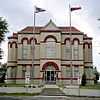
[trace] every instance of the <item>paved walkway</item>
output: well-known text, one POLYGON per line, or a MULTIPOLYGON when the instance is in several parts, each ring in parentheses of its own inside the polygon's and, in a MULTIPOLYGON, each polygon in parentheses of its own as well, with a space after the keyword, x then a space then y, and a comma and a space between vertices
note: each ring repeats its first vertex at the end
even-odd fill
POLYGON ((49 85, 51 86, 47 85, 43 88, 31 88, 17 87, 0 87, 0 93, 41 93, 41 95, 46 96, 51 96, 51 95, 55 96, 53 95, 58 96, 56 95, 63 96, 67 95, 82 96, 87 96, 96 97, 100 97, 100 90, 89 89, 85 89, 73 88, 72 87, 70 88, 67 87, 65 88, 60 89, 62 88, 59 89, 59 87, 54 85, 49 85))
POLYGON ((100 97, 100 90, 90 89, 86 89, 72 88, 73 89, 69 88, 65 88, 61 90, 67 95, 81 96, 87 96, 96 97, 100 97))
POLYGON ((40 93, 42 89, 40 88, 34 88, 20 87, 0 87, 0 93, 40 93))

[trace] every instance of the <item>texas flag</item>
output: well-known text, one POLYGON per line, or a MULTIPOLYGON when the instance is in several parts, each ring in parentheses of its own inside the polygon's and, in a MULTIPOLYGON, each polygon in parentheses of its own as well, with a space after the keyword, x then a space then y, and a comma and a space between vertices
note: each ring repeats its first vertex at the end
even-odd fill
POLYGON ((70 11, 80 10, 82 8, 80 7, 72 7, 71 6, 70 11))

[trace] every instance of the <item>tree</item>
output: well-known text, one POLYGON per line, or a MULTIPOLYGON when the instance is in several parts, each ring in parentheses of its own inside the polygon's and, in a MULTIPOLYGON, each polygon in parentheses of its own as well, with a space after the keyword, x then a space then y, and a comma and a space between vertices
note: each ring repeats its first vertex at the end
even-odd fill
POLYGON ((2 56, 3 52, 1 48, 0 49, 0 59, 2 59, 2 56))
MULTIPOLYGON (((1 42, 4 41, 5 34, 8 32, 8 24, 5 19, 4 20, 1 16, 0 19, 0 46, 1 44, 1 42)), ((0 48, 0 59, 2 59, 2 55, 1 46, 0 48)))
POLYGON ((85 71, 82 76, 82 78, 81 85, 84 86, 86 85, 86 76, 85 71))
POLYGON ((7 68, 7 63, 5 63, 1 65, 0 72, 0 83, 5 83, 5 79, 7 68))
POLYGON ((99 71, 98 73, 96 66, 94 69, 94 75, 95 75, 94 79, 94 83, 97 84, 99 79, 99 71))
POLYGON ((0 83, 5 83, 6 70, 7 69, 0 68, 0 83))
POLYGON ((5 34, 6 33, 8 32, 8 25, 6 21, 6 20, 1 17, 0 18, 0 43, 4 40, 5 34))

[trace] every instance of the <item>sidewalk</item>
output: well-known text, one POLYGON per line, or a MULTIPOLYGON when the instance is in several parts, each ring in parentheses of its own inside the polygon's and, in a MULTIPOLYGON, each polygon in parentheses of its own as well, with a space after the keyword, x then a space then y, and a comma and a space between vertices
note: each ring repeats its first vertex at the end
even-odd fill
MULTIPOLYGON (((63 95, 72 96, 70 95, 75 96, 87 96, 96 97, 100 97, 100 90, 90 89, 85 89, 73 88, 69 88, 65 87, 67 88, 58 88, 65 94, 63 95)), ((44 89, 42 88, 33 88, 19 87, 0 87, 0 93, 42 93, 40 92, 44 89)), ((55 92, 60 93, 60 92, 56 89, 54 89, 58 91, 55 92)), ((46 95, 48 95, 47 92, 46 95)), ((49 89, 48 90, 49 92, 49 89)))
POLYGON ((63 88, 65 89, 60 89, 67 95, 80 96, 89 96, 96 97, 100 97, 100 90, 90 89, 86 89, 72 88, 63 88))
POLYGON ((40 93, 42 89, 40 88, 34 88, 20 87, 0 87, 0 93, 40 93))

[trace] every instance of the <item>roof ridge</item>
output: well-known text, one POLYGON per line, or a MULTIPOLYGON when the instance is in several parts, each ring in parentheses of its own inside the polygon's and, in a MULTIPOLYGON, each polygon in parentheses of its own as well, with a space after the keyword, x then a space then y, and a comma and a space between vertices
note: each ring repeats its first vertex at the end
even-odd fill
MULTIPOLYGON (((26 27, 18 32, 18 33, 22 33, 20 32, 25 33, 29 33, 30 32, 31 33, 34 26, 28 26, 26 27)), ((71 30, 69 30, 70 28, 69 26, 57 26, 57 29, 58 27, 61 31, 65 32, 63 31, 68 32, 71 30)), ((39 33, 41 29, 43 30, 45 26, 35 26, 37 34, 38 33, 39 33)), ((81 34, 81 31, 76 28, 77 27, 71 26, 72 33, 73 31, 74 33, 74 31, 79 33, 80 32, 81 34)), ((52 29, 52 31, 53 31, 53 30, 52 29)))

